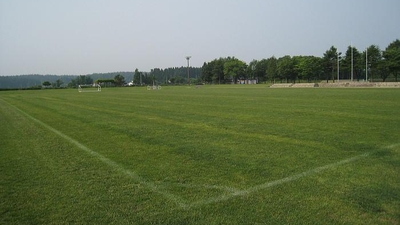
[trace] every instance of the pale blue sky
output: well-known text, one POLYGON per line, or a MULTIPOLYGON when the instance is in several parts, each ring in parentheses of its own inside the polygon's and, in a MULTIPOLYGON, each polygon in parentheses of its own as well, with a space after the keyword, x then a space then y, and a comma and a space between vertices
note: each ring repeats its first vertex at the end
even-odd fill
POLYGON ((98 72, 133 71, 137 68, 141 71, 149 71, 153 68, 179 67, 186 65, 185 55, 192 55, 191 65, 201 67, 204 63, 220 57, 234 56, 248 63, 253 59, 269 58, 274 55, 278 57, 285 55, 311 55, 320 56, 333 45, 344 53, 351 43, 362 52, 367 45, 376 44, 383 50, 391 42, 400 38, 400 0, 107 0, 0 0, 0 75, 41 74, 88 74, 98 72))

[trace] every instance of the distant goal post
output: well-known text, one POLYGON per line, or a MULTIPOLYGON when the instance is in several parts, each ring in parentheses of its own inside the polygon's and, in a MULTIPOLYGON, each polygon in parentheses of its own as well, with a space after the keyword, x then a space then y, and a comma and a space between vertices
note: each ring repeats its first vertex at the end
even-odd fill
POLYGON ((101 86, 98 84, 90 84, 88 85, 78 85, 78 91, 81 92, 101 92, 101 86))
POLYGON ((147 86, 147 90, 160 90, 161 88, 161 86, 159 85, 154 85, 150 86, 151 85, 147 86))

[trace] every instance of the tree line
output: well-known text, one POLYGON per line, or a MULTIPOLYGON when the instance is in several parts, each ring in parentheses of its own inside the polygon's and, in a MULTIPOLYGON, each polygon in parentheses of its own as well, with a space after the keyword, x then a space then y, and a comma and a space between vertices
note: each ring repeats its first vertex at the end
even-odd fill
POLYGON ((141 72, 136 68, 134 72, 114 73, 103 74, 83 75, 78 76, 70 80, 67 86, 71 88, 84 84, 86 85, 95 83, 104 86, 135 86, 159 84, 186 84, 188 81, 188 71, 189 73, 189 78, 192 83, 197 83, 201 81, 201 68, 191 67, 173 67, 164 69, 155 68, 148 72, 141 72))
POLYGON ((133 72, 116 72, 112 73, 96 73, 89 75, 83 75, 77 76, 73 79, 71 79, 67 86, 71 88, 75 88, 79 85, 85 85, 97 83, 106 86, 123 86, 125 83, 125 79, 132 79, 133 77, 133 72))
POLYGON ((16 89, 37 88, 41 88, 42 84, 46 81, 50 82, 50 86, 54 84, 55 87, 58 83, 61 86, 68 83, 71 79, 75 78, 77 76, 69 75, 58 76, 56 75, 43 75, 33 74, 31 75, 8 76, 0 76, 0 89, 16 89))
POLYGON ((152 69, 149 73, 138 72, 136 69, 133 81, 136 84, 140 84, 140 76, 142 76, 142 83, 150 84, 154 81, 155 84, 187 84, 189 78, 191 83, 197 83, 201 81, 202 68, 195 67, 191 67, 187 68, 188 67, 172 67, 164 69, 156 68, 152 69))
POLYGON ((334 46, 330 47, 321 57, 313 56, 285 56, 278 58, 274 56, 266 59, 254 60, 248 64, 241 60, 234 57, 228 57, 215 59, 209 62, 204 62, 203 67, 174 67, 163 69, 155 68, 148 72, 142 72, 137 69, 133 72, 96 73, 88 75, 75 76, 71 75, 58 76, 54 75, 32 75, 10 76, 0 76, 0 89, 19 88, 17 89, 47 87, 58 88, 69 87, 74 88, 81 84, 101 83, 110 86, 123 86, 129 83, 135 85, 170 84, 189 84, 208 83, 213 84, 236 83, 240 79, 254 79, 263 82, 315 82, 323 80, 334 81, 338 79, 351 80, 385 81, 389 79, 397 82, 400 69, 400 40, 396 39, 382 51, 377 45, 372 45, 362 51, 350 45, 343 54, 334 46))
POLYGON ((310 56, 291 56, 287 55, 279 58, 273 56, 267 59, 257 60, 253 60, 247 65, 245 62, 234 57, 230 57, 215 59, 209 62, 205 62, 202 67, 202 82, 218 84, 225 83, 235 83, 240 79, 255 79, 259 82, 263 82, 268 81, 273 82, 294 82, 305 81, 309 82, 313 81, 330 80, 334 81, 338 79, 353 80, 385 81, 391 76, 397 83, 400 70, 400 40, 397 39, 388 45, 383 52, 377 45, 371 45, 362 52, 353 46, 349 46, 343 56, 334 45, 324 53, 322 57, 310 56))
MULTIPOLYGON (((137 69, 133 72, 96 73, 85 75, 64 75, 60 76, 56 75, 40 75, 36 74, 32 75, 4 76, 0 76, 0 89, 31 89, 52 88, 75 88, 79 86, 77 85, 99 83, 106 86, 124 86, 130 83, 136 86, 143 85, 162 84, 187 84, 187 67, 172 67, 164 69, 155 68, 148 72, 144 72, 137 69)), ((196 83, 201 82, 201 68, 197 67, 189 67, 189 71, 191 83, 196 83)))

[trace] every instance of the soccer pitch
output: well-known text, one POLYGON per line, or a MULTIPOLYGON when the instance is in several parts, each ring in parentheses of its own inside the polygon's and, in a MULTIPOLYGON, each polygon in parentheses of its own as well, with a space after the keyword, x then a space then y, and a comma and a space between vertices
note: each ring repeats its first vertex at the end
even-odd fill
POLYGON ((135 224, 398 224, 400 220, 400 117, 400 89, 345 88, 341 89, 308 88, 302 89, 271 89, 264 86, 217 85, 200 87, 164 87, 160 90, 148 91, 144 88, 104 88, 99 92, 80 93, 76 90, 6 91, 0 92, 0 152, 1 183, 0 224, 52 223, 135 224))

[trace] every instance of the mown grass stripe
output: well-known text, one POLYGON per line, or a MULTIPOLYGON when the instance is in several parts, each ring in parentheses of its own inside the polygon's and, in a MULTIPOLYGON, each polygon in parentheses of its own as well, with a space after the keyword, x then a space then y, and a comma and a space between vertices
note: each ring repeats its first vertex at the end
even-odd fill
POLYGON ((187 203, 181 198, 177 196, 166 191, 161 190, 157 185, 151 182, 147 181, 134 172, 126 169, 114 161, 96 152, 89 148, 72 138, 64 134, 58 130, 48 125, 37 119, 15 106, 2 99, 2 101, 6 103, 13 108, 31 120, 47 129, 75 145, 82 150, 89 154, 116 170, 126 175, 134 180, 139 183, 143 185, 153 192, 158 193, 162 195, 166 198, 174 202, 179 206, 183 208, 187 208, 187 203))
POLYGON ((139 118, 143 120, 147 120, 151 117, 151 121, 156 121, 161 124, 179 126, 183 128, 192 130, 197 131, 201 130, 201 131, 213 134, 213 133, 224 134, 235 136, 240 136, 251 139, 265 140, 269 140, 278 143, 292 144, 299 145, 307 147, 316 148, 322 148, 326 150, 334 150, 335 147, 318 142, 307 140, 308 141, 271 134, 255 133, 241 133, 237 131, 233 130, 228 130, 218 127, 202 123, 203 122, 196 122, 192 121, 188 122, 170 119, 165 117, 161 117, 156 115, 141 115, 139 114, 126 113, 116 110, 92 107, 80 105, 78 107, 84 108, 88 110, 92 110, 94 112, 105 112, 116 115, 125 116, 127 114, 131 117, 139 118))

